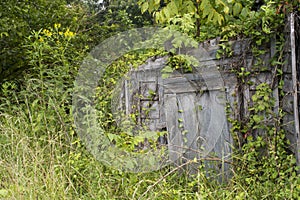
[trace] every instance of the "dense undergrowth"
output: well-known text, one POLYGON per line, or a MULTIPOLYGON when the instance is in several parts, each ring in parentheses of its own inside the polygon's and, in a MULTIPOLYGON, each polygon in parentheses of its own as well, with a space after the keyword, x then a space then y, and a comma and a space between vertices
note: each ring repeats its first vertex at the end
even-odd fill
MULTIPOLYGON (((297 199, 300 195, 300 178, 296 173, 295 160, 293 156, 286 151, 287 142, 282 131, 275 130, 272 126, 261 126, 259 115, 253 116, 244 128, 256 127, 265 131, 268 137, 248 138, 248 143, 244 145, 241 153, 239 148, 233 155, 234 166, 231 170, 232 177, 227 182, 221 183, 215 180, 213 176, 208 177, 200 165, 199 173, 191 176, 179 167, 169 166, 157 171, 146 173, 126 173, 107 167, 99 162, 86 150, 84 145, 78 137, 73 123, 72 108, 72 101, 73 83, 81 63, 89 48, 83 44, 93 45, 90 38, 95 32, 86 33, 77 27, 54 23, 31 32, 22 43, 22 63, 28 65, 22 74, 23 78, 6 80, 1 84, 0 107, 0 199, 297 199)), ((112 89, 119 75, 124 74, 129 64, 139 65, 146 58, 156 53, 150 51, 128 54, 123 57, 110 68, 117 71, 108 71, 102 82, 102 90, 98 92, 99 109, 104 113, 102 117, 103 126, 113 126, 112 117, 108 112, 112 89)), ((261 85, 255 97, 254 102, 260 105, 270 102, 271 95, 270 88, 265 85, 261 85)), ((117 27, 105 26, 102 34, 115 32, 117 27)), ((233 121, 234 131, 247 131, 241 129, 239 122, 233 121)), ((263 110, 267 110, 267 115, 272 116, 272 104, 269 103, 263 110)), ((281 123, 275 119, 273 123, 281 123)), ((95 36, 95 40, 100 36, 95 36)), ((252 109, 256 109, 255 104, 252 109)))

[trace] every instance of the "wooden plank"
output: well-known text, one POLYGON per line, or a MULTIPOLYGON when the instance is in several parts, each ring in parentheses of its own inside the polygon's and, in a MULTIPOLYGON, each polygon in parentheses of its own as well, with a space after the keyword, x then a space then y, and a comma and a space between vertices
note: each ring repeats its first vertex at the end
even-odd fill
MULTIPOLYGON (((198 69, 199 71, 195 74, 180 74, 174 75, 168 78, 163 80, 163 85, 165 94, 166 93, 187 93, 204 91, 211 90, 225 90, 223 78, 220 73, 215 66, 210 68, 202 69, 198 69)), ((233 76, 228 76, 225 78, 231 78, 233 82, 229 81, 226 83, 230 84, 230 83, 234 84, 234 81, 236 81, 233 76)))
POLYGON ((293 87, 292 74, 291 74, 285 73, 287 74, 283 74, 283 79, 284 83, 283 88, 283 92, 288 93, 292 93, 293 91, 293 87))
POLYGON ((294 107, 293 102, 293 95, 287 95, 289 94, 285 95, 282 99, 282 110, 285 112, 289 113, 293 113, 294 109, 293 111, 294 107))
POLYGON ((249 105, 251 101, 250 93, 249 88, 250 88, 249 86, 245 84, 244 86, 243 84, 243 92, 242 90, 243 96, 243 112, 244 110, 243 117, 245 117, 247 119, 249 117, 250 113, 249 109, 249 105))
POLYGON ((169 159, 175 163, 179 164, 181 162, 180 157, 181 159, 184 151, 183 148, 180 148, 184 146, 182 134, 177 134, 181 131, 179 129, 178 118, 179 120, 178 113, 178 106, 177 101, 176 94, 166 94, 164 97, 165 103, 164 101, 166 117, 166 122, 168 133, 167 138, 168 136, 168 141, 169 159))
MULTIPOLYGON (((295 31, 294 27, 295 27, 294 23, 295 17, 293 12, 291 12, 290 17, 290 28, 291 32, 290 33, 291 50, 292 66, 292 77, 293 87, 294 107, 294 111, 295 131, 296 149, 295 154, 297 162, 297 165, 300 166, 300 135, 299 118, 298 99, 297 75, 296 58, 296 51, 295 42, 296 44, 295 35, 295 31)), ((297 172, 300 173, 300 170, 297 172)))
MULTIPOLYGON (((225 160, 230 160, 231 149, 230 146, 232 144, 232 140, 231 136, 229 132, 228 126, 225 114, 225 108, 226 96, 224 100, 224 98, 221 91, 209 91, 202 94, 200 98, 197 99, 197 105, 201 105, 202 109, 197 111, 200 132, 197 140, 197 144, 202 157, 211 156, 217 157, 225 160)), ((224 163, 220 162, 215 163, 208 161, 204 161, 205 166, 209 169, 213 169, 217 171, 221 174, 228 178, 229 172, 229 166, 224 163)), ((220 176, 220 181, 222 181, 222 176, 220 176)))
POLYGON ((202 94, 206 96, 205 97, 201 99, 203 106, 204 104, 203 110, 198 114, 200 114, 199 118, 202 122, 201 133, 200 137, 203 139, 203 146, 202 146, 205 150, 207 152, 213 151, 214 148, 221 144, 217 144, 218 137, 220 136, 226 119, 225 110, 225 106, 222 101, 226 101, 224 99, 220 99, 221 93, 223 93, 224 92, 216 91, 209 91, 209 92, 202 94))
POLYGON ((185 159, 190 160, 194 159, 195 158, 199 159, 199 153, 196 152, 200 149, 197 144, 197 139, 199 138, 200 134, 199 125, 200 125, 199 121, 197 117, 197 112, 198 108, 195 104, 196 93, 190 93, 186 94, 183 94, 177 95, 178 101, 178 106, 180 109, 180 114, 182 118, 182 124, 183 126, 178 134, 182 134, 183 136, 182 137, 186 139, 186 140, 185 144, 187 148, 185 151, 184 155, 185 159))
POLYGON ((289 141, 290 142, 289 149, 290 150, 295 154, 296 154, 297 148, 297 144, 295 136, 295 132, 294 117, 294 113, 292 112, 293 113, 288 113, 284 116, 282 121, 283 127, 285 131, 285 135, 289 141))
MULTIPOLYGON (((279 105, 280 101, 279 96, 279 92, 277 80, 277 68, 275 68, 272 72, 271 82, 272 81, 271 87, 273 87, 273 97, 275 101, 274 106, 274 111, 277 115, 279 112, 279 105)), ((271 45, 270 54, 272 60, 276 53, 276 37, 272 37, 271 40, 271 45)), ((270 63, 270 60, 269 61, 270 63)))
POLYGON ((261 73, 257 73, 251 74, 251 75, 249 79, 250 82, 252 82, 252 84, 249 88, 249 90, 256 90, 256 87, 262 83, 266 83, 270 85, 272 84, 273 78, 273 74, 269 72, 259 72, 261 73))

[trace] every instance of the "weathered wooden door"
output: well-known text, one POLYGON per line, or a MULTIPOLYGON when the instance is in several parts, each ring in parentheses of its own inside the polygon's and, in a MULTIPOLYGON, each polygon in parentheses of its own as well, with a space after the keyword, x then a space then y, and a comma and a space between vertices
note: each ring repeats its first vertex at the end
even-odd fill
POLYGON ((148 130, 155 131, 165 130, 166 126, 165 119, 165 115, 163 107, 163 91, 161 74, 161 70, 165 63, 166 58, 161 58, 154 61, 156 62, 150 60, 145 64, 136 69, 131 70, 127 75, 128 77, 123 80, 119 99, 119 105, 116 105, 117 109, 124 110, 126 115, 135 115, 135 120, 137 128, 143 126, 147 126, 148 130))
MULTIPOLYGON (((208 90, 199 76, 194 74, 186 74, 167 78, 169 79, 164 80, 164 106, 168 135, 168 144, 169 156, 172 161, 179 164, 196 158, 198 160, 204 159, 203 162, 208 167, 212 168, 212 162, 205 161, 205 159, 209 160, 213 157, 217 159, 229 159, 231 150, 229 145, 232 143, 226 120, 225 111, 226 94, 223 88, 211 88, 208 90)), ((213 167, 214 170, 220 171, 225 171, 229 168, 225 163, 217 162, 218 164, 213 167)), ((196 165, 190 170, 194 171, 197 170, 198 165, 196 165)))
MULTIPOLYGON (((156 60, 155 62, 149 62, 137 69, 131 71, 124 83, 121 98, 127 114, 138 113, 136 119, 138 127, 146 125, 151 131, 160 131, 165 130, 168 132, 166 141, 161 140, 160 142, 167 144, 169 153, 169 160, 176 164, 180 164, 187 161, 196 159, 201 160, 212 156, 222 161, 222 159, 229 159, 231 150, 230 151, 231 138, 228 130, 225 113, 226 94, 224 88, 216 86, 215 88, 209 88, 203 83, 203 79, 198 73, 188 74, 178 74, 174 73, 168 78, 162 80, 161 69, 165 66, 164 59, 160 62, 156 60)), ((221 171, 226 170, 227 165, 222 165, 222 162, 218 162, 217 166, 212 167, 216 170, 221 171)), ((204 162, 207 166, 211 168, 211 162, 204 162)), ((197 170, 198 164, 195 164, 192 171, 197 170)))

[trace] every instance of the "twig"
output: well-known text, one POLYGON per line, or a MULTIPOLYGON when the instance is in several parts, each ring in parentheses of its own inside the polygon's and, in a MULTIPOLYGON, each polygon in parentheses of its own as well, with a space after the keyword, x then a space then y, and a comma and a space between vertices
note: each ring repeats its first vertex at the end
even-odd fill
POLYGON ((188 160, 187 162, 180 165, 176 167, 166 174, 159 179, 152 185, 147 188, 147 190, 137 199, 139 200, 144 196, 154 187, 167 177, 171 174, 185 166, 190 164, 195 163, 206 160, 207 161, 219 161, 227 163, 234 165, 232 162, 228 161, 215 157, 211 157, 209 158, 203 158, 195 160, 188 160))
POLYGON ((137 199, 139 200, 144 196, 154 187, 167 177, 174 172, 183 167, 191 163, 193 163, 195 162, 191 160, 173 169, 169 172, 163 176, 152 185, 147 188, 147 190, 137 199))

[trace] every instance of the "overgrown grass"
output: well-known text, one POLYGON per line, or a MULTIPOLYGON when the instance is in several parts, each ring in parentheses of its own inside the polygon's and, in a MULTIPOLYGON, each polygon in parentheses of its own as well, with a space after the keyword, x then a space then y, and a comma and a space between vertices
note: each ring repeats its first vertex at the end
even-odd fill
MULTIPOLYGON (((300 182, 299 177, 295 172, 292 164, 290 171, 282 171, 279 178, 268 178, 268 168, 263 168, 257 171, 253 171, 253 164, 250 173, 245 167, 247 163, 243 157, 237 157, 236 161, 243 164, 238 171, 238 166, 232 169, 232 179, 222 184, 207 176, 203 169, 193 176, 188 176, 181 167, 170 166, 158 171, 143 174, 126 173, 107 167, 96 161, 90 153, 86 151, 84 145, 77 136, 73 122, 71 103, 71 97, 74 78, 81 61, 85 54, 84 50, 79 51, 72 47, 72 38, 54 38, 61 36, 53 34, 53 36, 40 40, 43 33, 33 33, 33 39, 27 43, 28 50, 26 58, 32 66, 32 70, 28 71, 22 82, 6 82, 1 85, 0 124, 0 199, 120 199, 253 199, 297 199, 300 195, 300 182), (68 48, 67 52, 63 47, 68 48), (55 42, 58 39, 60 43, 55 42)), ((257 166, 267 166, 268 159, 264 161, 257 166)))
MULTIPOLYGON (((43 96, 38 91, 34 91, 34 88, 39 88, 33 80, 27 80, 27 87, 17 94, 14 92, 9 92, 10 97, 15 100, 14 104, 7 103, 2 105, 0 118, 1 122, 0 128, 1 132, 1 168, 0 172, 1 182, 1 198, 18 199, 135 199, 140 197, 144 194, 144 198, 159 199, 191 199, 195 195, 194 191, 198 183, 202 183, 200 187, 205 187, 204 178, 190 179, 183 174, 179 175, 176 171, 168 176, 163 177, 170 169, 164 169, 160 171, 146 174, 139 174, 123 173, 113 169, 109 169, 99 163, 84 149, 79 140, 74 134, 72 123, 72 116, 66 113, 66 107, 56 101, 49 96, 43 96), (150 185, 156 185, 145 194, 150 185), (29 102, 32 99, 37 99, 38 101, 29 102)), ((8 98, 1 100, 8 100, 8 98)))

